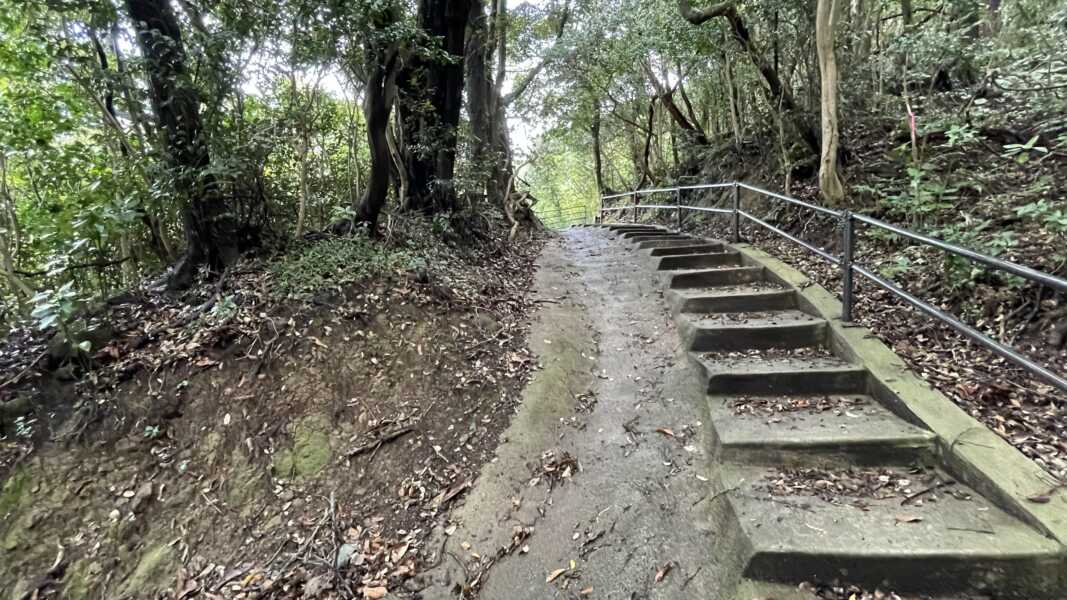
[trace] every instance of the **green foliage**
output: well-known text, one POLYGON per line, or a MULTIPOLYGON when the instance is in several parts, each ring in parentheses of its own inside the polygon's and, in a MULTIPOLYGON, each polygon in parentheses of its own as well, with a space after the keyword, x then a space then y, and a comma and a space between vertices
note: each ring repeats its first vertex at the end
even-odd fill
POLYGON ((908 219, 913 226, 921 227, 928 217, 952 206, 959 198, 959 187, 949 183, 943 178, 936 175, 930 165, 921 165, 907 167, 909 182, 907 189, 899 193, 884 195, 883 204, 888 211, 898 217, 908 219))
POLYGON ((41 290, 32 299, 34 306, 31 315, 35 320, 38 328, 42 330, 56 329, 60 340, 72 350, 87 354, 92 349, 89 340, 79 340, 77 334, 84 330, 84 323, 77 318, 81 303, 72 282, 68 282, 57 289, 41 290))
POLYGON ((907 273, 912 267, 911 260, 907 257, 902 255, 898 255, 892 264, 883 265, 880 269, 881 276, 891 279, 897 276, 907 273))
POLYGON ((1047 228, 1061 234, 1067 234, 1067 210, 1061 205, 1057 206, 1047 200, 1044 199, 1016 208, 1015 212, 1020 217, 1030 218, 1038 221, 1047 228))
POLYGON ((1044 154, 1048 154, 1048 148, 1041 146, 1037 146, 1036 144, 1040 136, 1035 135, 1024 144, 1005 144, 1003 156, 1006 158, 1013 158, 1020 164, 1025 164, 1031 159, 1033 153, 1044 154))
POLYGON ((410 264, 411 257, 407 252, 390 248, 361 234, 347 237, 332 237, 304 244, 275 261, 270 268, 273 283, 272 292, 280 296, 303 297, 324 289, 337 289, 343 286, 360 282, 366 278, 385 274, 399 270, 410 264))
MULTIPOLYGON (((971 222, 946 225, 933 231, 934 235, 948 242, 994 256, 999 256, 1018 245, 1018 240, 1012 231, 995 231, 992 220, 984 220, 980 222, 971 222)), ((956 292, 973 287, 980 278, 999 278, 1007 285, 1014 287, 1021 285, 1022 280, 1016 277, 1005 275, 997 271, 991 271, 974 263, 967 259, 950 253, 944 253, 943 271, 945 283, 949 290, 956 292)))
POLYGON ((961 125, 952 125, 946 132, 948 139, 947 145, 951 147, 962 146, 972 141, 976 138, 977 133, 975 129, 968 125, 965 124, 961 125))

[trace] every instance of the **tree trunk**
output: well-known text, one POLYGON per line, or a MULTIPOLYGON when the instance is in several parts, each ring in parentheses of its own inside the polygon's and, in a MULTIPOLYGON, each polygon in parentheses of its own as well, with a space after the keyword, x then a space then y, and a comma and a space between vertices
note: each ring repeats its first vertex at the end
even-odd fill
POLYGON ((490 54, 488 25, 489 19, 485 13, 485 0, 472 0, 470 4, 469 33, 465 51, 465 57, 467 84, 467 107, 472 137, 471 150, 471 160, 475 169, 481 169, 485 167, 490 136, 490 97, 493 87, 489 75, 487 60, 490 54))
POLYGON ((987 21, 985 29, 985 33, 987 37, 994 37, 999 33, 1001 26, 1001 15, 1000 11, 1001 5, 1001 0, 988 0, 987 9, 987 21))
POLYGON ((397 52, 395 48, 390 48, 384 52, 375 51, 380 49, 372 46, 367 52, 368 77, 363 106, 370 157, 370 166, 367 183, 356 218, 367 225, 371 232, 376 232, 378 219, 387 199, 390 175, 390 156, 387 137, 387 130, 396 90, 397 63, 397 52))
POLYGON ((844 199, 844 188, 838 172, 838 146, 839 138, 838 115, 838 72, 834 48, 834 32, 837 20, 837 0, 818 0, 816 11, 816 42, 821 79, 821 151, 819 175, 819 185, 822 198, 832 206, 839 206, 844 199))
POLYGON ((438 61, 416 58, 404 70, 400 77, 399 107, 406 137, 402 150, 410 197, 405 199, 407 207, 431 213, 455 209, 456 203, 454 176, 458 127, 464 86, 464 47, 468 21, 471 17, 470 0, 418 0, 418 24, 426 34, 441 43, 441 48, 451 59, 438 61))
POLYGON ((666 84, 662 83, 653 71, 650 64, 645 62, 643 66, 648 79, 656 91, 657 97, 670 117, 692 142, 702 145, 707 145, 708 141, 704 132, 695 124, 691 123, 679 108, 674 100, 674 90, 667 88, 666 84))
POLYGON ((684 18, 695 25, 699 25, 715 17, 722 17, 727 19, 733 38, 739 44, 763 78, 769 103, 773 107, 781 106, 789 121, 811 152, 816 155, 820 152, 819 136, 816 130, 804 117, 797 105, 790 89, 782 84, 780 77, 773 64, 769 63, 751 38, 750 32, 734 6, 734 2, 723 2, 701 10, 693 9, 689 0, 678 0, 679 10, 684 18))
POLYGON ((590 129, 592 137, 594 165, 594 169, 595 183, 598 194, 604 194, 606 190, 603 173, 603 162, 601 142, 601 112, 600 99, 596 96, 593 101, 592 123, 590 129))
POLYGON ((8 183, 6 155, 0 151, 0 230, 3 234, 0 238, 0 269, 13 288, 17 300, 20 306, 33 296, 33 291, 16 273, 16 264, 21 238, 21 231, 16 212, 14 199, 11 195, 8 183))
POLYGON ((190 286, 196 271, 202 264, 219 271, 238 259, 235 220, 230 208, 221 195, 214 177, 208 171, 210 161, 207 143, 201 124, 198 95, 186 70, 185 55, 179 24, 168 0, 127 0, 127 7, 145 60, 149 93, 158 123, 167 163, 173 173, 175 190, 180 200, 186 244, 185 253, 176 266, 169 282, 171 289, 182 289, 190 286))
MULTIPOLYGON (((735 148, 740 152, 742 148, 743 138, 741 126, 739 105, 738 100, 739 95, 735 79, 733 63, 728 51, 724 50, 723 54, 725 66, 723 74, 726 83, 725 87, 727 95, 728 113, 735 148)), ((780 107, 778 110, 780 116, 780 107)))

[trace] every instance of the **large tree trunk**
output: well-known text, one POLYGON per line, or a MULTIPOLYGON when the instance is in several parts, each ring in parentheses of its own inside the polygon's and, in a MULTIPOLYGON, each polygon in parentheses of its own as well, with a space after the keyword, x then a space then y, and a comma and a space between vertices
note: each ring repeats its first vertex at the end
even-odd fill
POLYGON ((679 10, 684 18, 695 25, 699 25, 713 18, 722 17, 727 20, 733 37, 745 52, 762 77, 766 86, 765 90, 771 107, 780 107, 795 130, 813 154, 817 155, 820 151, 819 136, 815 129, 806 119, 797 105, 790 89, 784 86, 774 65, 768 62, 754 42, 746 25, 738 13, 732 1, 724 2, 702 9, 693 9, 689 0, 678 0, 679 10))
POLYGON ((485 0, 472 0, 470 4, 469 33, 465 51, 467 106, 472 137, 471 148, 471 160, 476 170, 484 167, 490 136, 490 97, 493 87, 489 75, 487 60, 491 53, 489 42, 489 18, 485 13, 485 0))
POLYGON ((197 269, 203 264, 214 270, 220 270, 235 262, 238 257, 234 216, 219 192, 215 179, 208 171, 210 160, 199 112, 199 98, 186 70, 184 48, 178 22, 168 0, 127 0, 127 6, 146 65, 149 93, 158 123, 167 162, 173 173, 176 191, 180 200, 186 241, 185 253, 176 266, 169 282, 171 288, 180 289, 190 286, 197 269))
MULTIPOLYGON (((468 107, 472 137, 472 162, 488 175, 485 180, 486 194, 490 201, 503 208, 506 204, 507 182, 511 180, 513 172, 507 123, 507 107, 524 94, 530 84, 545 67, 547 60, 543 58, 507 95, 503 95, 503 86, 506 75, 507 29, 507 0, 490 0, 490 16, 485 15, 486 0, 467 0, 469 4, 469 34, 465 52, 467 65, 468 107)), ((569 16, 569 3, 558 24, 557 43, 561 36, 569 16)))
POLYGON ((462 104, 464 81, 464 47, 468 21, 471 16, 470 0, 418 0, 418 23, 425 33, 441 43, 441 48, 451 60, 414 59, 401 74, 399 103, 406 139, 403 147, 404 165, 409 183, 409 197, 404 199, 408 208, 430 212, 450 210, 456 206, 454 175, 456 158, 457 130, 462 104))
POLYGON ((472 137, 471 157, 474 168, 486 174, 485 189, 488 200, 503 209, 505 205, 506 183, 511 176, 509 142, 507 137, 505 100, 501 94, 504 73, 502 67, 506 62, 506 21, 505 17, 506 5, 504 0, 490 0, 490 13, 487 17, 485 0, 470 0, 469 11, 469 34, 465 51, 467 67, 468 112, 472 137), (497 73, 493 77, 494 53, 497 73))
POLYGON ((832 206, 840 205, 844 198, 844 188, 838 172, 838 144, 839 138, 838 115, 838 71, 834 48, 834 32, 837 20, 837 0, 818 0, 816 11, 816 43, 821 79, 821 152, 819 175, 819 185, 822 198, 832 206))

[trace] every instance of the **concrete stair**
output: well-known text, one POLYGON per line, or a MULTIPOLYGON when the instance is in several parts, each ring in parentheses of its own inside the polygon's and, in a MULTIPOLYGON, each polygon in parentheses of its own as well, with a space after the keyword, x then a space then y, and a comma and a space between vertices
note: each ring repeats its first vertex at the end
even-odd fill
POLYGON ((679 331, 688 349, 696 351, 735 351, 778 348, 789 349, 812 347, 821 345, 826 341, 827 323, 795 309, 754 313, 722 312, 704 314, 686 313, 677 317, 679 331))
POLYGON ((721 476, 711 484, 728 503, 734 535, 743 540, 743 581, 794 585, 806 581, 839 581, 905 593, 933 594, 993 590, 997 598, 1061 598, 1060 582, 1067 580, 1063 546, 961 483, 938 486, 953 479, 936 469, 942 460, 937 435, 899 415, 897 406, 862 364, 855 364, 831 342, 829 321, 804 307, 797 290, 722 242, 646 230, 621 233, 622 242, 632 244, 666 285, 664 294, 690 361, 700 378, 709 407, 714 455, 720 463, 721 476), (915 480, 892 494, 849 489, 833 494, 821 492, 820 469, 832 483, 839 473, 869 481, 873 472, 892 481, 915 480), (789 485, 792 472, 814 476, 808 484, 789 485))
POLYGON ((1059 546, 990 503, 975 491, 957 482, 923 495, 921 503, 901 504, 909 495, 953 479, 940 473, 934 481, 920 481, 912 469, 897 467, 869 469, 868 473, 885 473, 891 481, 912 480, 912 484, 898 492, 857 492, 819 496, 815 487, 828 480, 821 475, 840 476, 848 472, 843 469, 811 470, 800 480, 808 489, 793 491, 789 484, 794 481, 781 476, 799 471, 772 467, 725 465, 723 478, 739 527, 750 544, 744 576, 768 581, 830 581, 837 579, 870 583, 891 582, 895 588, 934 593, 994 587, 1010 587, 1018 581, 1037 581, 1059 567, 1054 557, 1059 546))
POLYGON ((653 248, 650 253, 651 256, 671 256, 693 254, 702 254, 723 251, 723 244, 718 244, 698 243, 696 244, 661 247, 653 248))
POLYGON ((687 270, 707 268, 715 268, 727 266, 740 266, 740 254, 736 252, 727 252, 721 251, 712 253, 690 254, 667 256, 658 259, 657 270, 687 270))

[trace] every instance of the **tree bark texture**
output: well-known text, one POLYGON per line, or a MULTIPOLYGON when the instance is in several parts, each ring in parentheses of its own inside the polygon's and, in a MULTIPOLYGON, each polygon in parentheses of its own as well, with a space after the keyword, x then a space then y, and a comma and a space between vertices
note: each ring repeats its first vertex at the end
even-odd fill
POLYGON ((839 129, 838 122, 838 81, 839 77, 834 48, 834 32, 837 20, 837 0, 818 0, 816 10, 816 41, 821 83, 821 149, 819 175, 819 185, 822 198, 832 206, 839 206, 844 199, 844 187, 839 175, 838 162, 839 129))
POLYGON ((376 231, 379 217, 387 199, 390 179, 390 154, 387 137, 387 130, 396 93, 397 61, 397 49, 385 46, 380 42, 368 43, 367 56, 368 73, 363 105, 370 159, 370 165, 367 184, 361 200, 357 216, 358 221, 365 223, 372 232, 376 231))
POLYGON ((458 123, 462 106, 464 79, 464 51, 468 22, 471 17, 471 0, 420 0, 418 6, 418 22, 420 27, 444 53, 445 57, 413 59, 401 73, 399 103, 406 138, 403 146, 404 166, 409 183, 408 196, 404 199, 407 208, 431 213, 455 209, 456 203, 454 180, 458 123))

